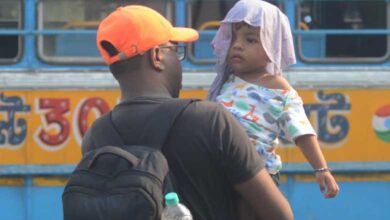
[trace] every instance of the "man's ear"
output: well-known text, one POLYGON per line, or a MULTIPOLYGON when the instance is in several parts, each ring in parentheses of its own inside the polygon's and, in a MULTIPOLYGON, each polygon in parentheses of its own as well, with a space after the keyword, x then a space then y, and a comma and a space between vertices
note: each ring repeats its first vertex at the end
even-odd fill
POLYGON ((164 55, 159 47, 155 47, 150 50, 150 57, 151 65, 156 69, 162 71, 160 70, 164 70, 164 65, 162 61, 164 55))

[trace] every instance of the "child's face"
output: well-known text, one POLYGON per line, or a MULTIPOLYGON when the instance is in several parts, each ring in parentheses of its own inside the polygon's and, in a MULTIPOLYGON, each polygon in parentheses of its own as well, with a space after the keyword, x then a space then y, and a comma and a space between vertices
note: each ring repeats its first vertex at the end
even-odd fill
POLYGON ((265 73, 265 69, 266 65, 270 62, 261 43, 260 34, 260 28, 250 26, 245 23, 241 22, 242 23, 234 23, 232 26, 232 41, 228 53, 226 61, 229 67, 233 69, 235 73, 240 75, 245 74, 261 74, 265 73))

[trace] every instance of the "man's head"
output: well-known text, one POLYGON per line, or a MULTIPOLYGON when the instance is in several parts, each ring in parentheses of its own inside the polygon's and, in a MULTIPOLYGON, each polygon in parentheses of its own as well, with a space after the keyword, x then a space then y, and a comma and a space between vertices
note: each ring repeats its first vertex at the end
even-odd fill
MULTIPOLYGON (((177 86, 177 82, 171 82, 180 80, 179 84, 181 85, 181 67, 179 60, 176 56, 178 49, 175 45, 180 42, 192 42, 198 39, 198 34, 194 29, 173 27, 170 22, 157 12, 147 7, 138 5, 132 5, 124 7, 120 7, 115 11, 108 15, 100 24, 97 33, 97 46, 102 56, 119 82, 122 88, 126 82, 117 74, 129 73, 136 69, 138 73, 133 75, 134 81, 138 78, 145 78, 149 74, 152 81, 155 76, 152 72, 162 73, 161 82, 154 81, 154 83, 163 83, 167 87, 177 86)), ((174 88, 167 88, 170 90, 178 90, 174 88)))

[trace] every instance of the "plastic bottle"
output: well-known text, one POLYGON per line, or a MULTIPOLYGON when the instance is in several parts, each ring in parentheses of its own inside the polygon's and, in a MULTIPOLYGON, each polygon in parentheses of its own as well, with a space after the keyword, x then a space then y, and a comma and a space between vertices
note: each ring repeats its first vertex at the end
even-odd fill
POLYGON ((179 203, 179 199, 177 194, 173 192, 172 192, 165 195, 165 203, 166 205, 162 212, 162 215, 161 220, 193 220, 192 216, 188 208, 183 205, 184 204, 179 203))

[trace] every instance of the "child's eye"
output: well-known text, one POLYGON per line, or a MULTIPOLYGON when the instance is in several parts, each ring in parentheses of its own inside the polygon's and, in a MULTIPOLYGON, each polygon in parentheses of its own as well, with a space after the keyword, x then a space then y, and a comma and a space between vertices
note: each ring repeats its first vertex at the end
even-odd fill
POLYGON ((258 42, 257 39, 251 38, 247 38, 247 42, 250 43, 257 43, 258 42))

